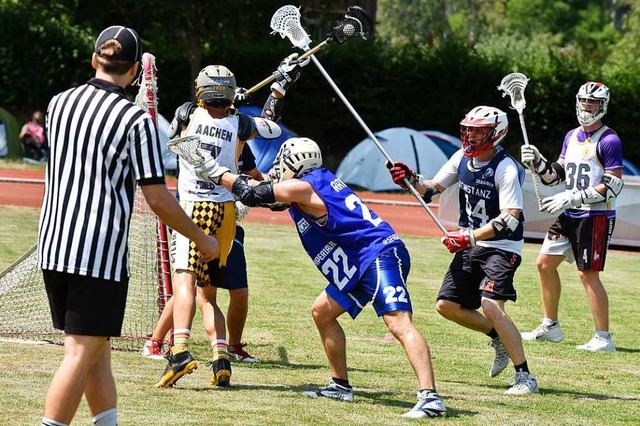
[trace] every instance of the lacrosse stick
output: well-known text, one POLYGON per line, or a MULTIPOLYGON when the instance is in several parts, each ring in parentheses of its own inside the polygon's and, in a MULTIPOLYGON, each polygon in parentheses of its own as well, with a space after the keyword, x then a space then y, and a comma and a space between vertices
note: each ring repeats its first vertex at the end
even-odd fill
MULTIPOLYGON (((526 102, 524 96, 524 91, 529 80, 523 73, 512 73, 505 76, 502 80, 498 89, 503 91, 503 97, 509 95, 512 108, 516 110, 518 114, 525 145, 529 145, 528 137, 524 120, 523 111, 526 106, 526 102)), ((539 211, 543 211, 542 204, 542 198, 540 188, 540 179, 533 164, 529 164, 529 168, 531 172, 537 204, 538 204, 539 211)))
MULTIPOLYGON (((287 5, 278 9, 272 17, 270 25, 273 30, 271 34, 280 34, 282 38, 288 37, 294 46, 307 51, 296 60, 300 62, 312 55, 332 42, 336 42, 340 44, 344 43, 347 39, 356 37, 366 39, 370 36, 373 26, 372 20, 363 9, 357 6, 349 6, 343 22, 331 29, 326 39, 310 50, 309 47, 311 40, 300 24, 300 16, 299 8, 292 5, 287 5)), ((276 79, 273 74, 248 89, 248 93, 252 93, 276 79)))
MULTIPOLYGON (((314 49, 309 48, 310 39, 300 24, 300 15, 298 9, 292 6, 285 6, 293 9, 282 19, 276 20, 277 26, 274 25, 274 19, 272 19, 272 29, 283 37, 289 38, 293 45, 306 51, 300 58, 309 56, 316 66, 370 138, 376 145, 389 164, 394 164, 393 160, 383 147, 379 141, 347 99, 324 68, 319 61, 313 54, 314 49)), ((343 23, 332 30, 332 33, 337 32, 350 33, 358 28, 359 22, 368 21, 367 29, 371 30, 370 19, 362 9, 356 6, 349 7, 343 23), (338 30, 339 26, 343 30, 338 30)), ((408 178, 404 178, 404 183, 409 190, 418 200, 445 236, 447 234, 447 230, 435 215, 419 193, 410 183, 408 178)))
POLYGON ((167 143, 167 147, 169 150, 183 159, 192 166, 197 167, 203 165, 206 159, 200 148, 202 144, 200 136, 194 135, 190 135, 172 140, 167 143))
MULTIPOLYGON (((158 106, 157 87, 157 70, 155 64, 155 56, 146 52, 141 56, 142 68, 138 82, 139 90, 135 99, 135 103, 150 114, 157 127, 158 114, 157 110, 158 106)), ((157 268, 158 272, 159 296, 162 302, 160 308, 160 313, 171 296, 172 292, 171 272, 168 253, 168 239, 167 226, 158 218, 157 225, 158 236, 157 241, 157 268)))

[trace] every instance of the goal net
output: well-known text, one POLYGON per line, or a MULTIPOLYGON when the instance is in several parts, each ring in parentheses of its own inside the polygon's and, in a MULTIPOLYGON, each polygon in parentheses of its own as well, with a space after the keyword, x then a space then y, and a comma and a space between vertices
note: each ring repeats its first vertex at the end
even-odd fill
MULTIPOLYGON (((139 350, 153 331, 165 302, 170 296, 171 288, 164 283, 169 266, 162 263, 168 260, 166 232, 159 232, 157 218, 148 206, 139 188, 136 193, 129 234, 130 266, 131 275, 129 285, 127 302, 121 338, 112 339, 112 347, 124 350, 139 350)), ((61 345, 64 338, 64 333, 53 328, 48 301, 41 270, 37 266, 37 253, 35 245, 9 267, 0 273, 0 338, 48 342, 61 345)))

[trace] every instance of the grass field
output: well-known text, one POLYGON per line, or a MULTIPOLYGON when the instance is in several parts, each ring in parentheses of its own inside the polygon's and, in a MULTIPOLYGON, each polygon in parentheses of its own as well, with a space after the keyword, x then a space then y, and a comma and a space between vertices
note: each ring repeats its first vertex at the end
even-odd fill
MULTIPOLYGON (((200 360, 200 369, 180 380, 174 389, 162 390, 151 388, 165 367, 163 362, 146 360, 136 353, 114 352, 113 363, 119 394, 120 425, 200 425, 220 423, 250 425, 365 425, 416 424, 399 416, 414 405, 417 384, 400 344, 386 342, 387 330, 369 306, 355 322, 346 317, 342 322, 347 335, 350 378, 356 393, 354 404, 304 398, 300 392, 327 384, 330 370, 308 309, 325 283, 303 251, 292 226, 247 224, 247 250, 251 294, 249 317, 244 340, 249 343, 248 350, 263 361, 255 366, 234 364, 232 388, 220 389, 209 386, 210 372, 204 365, 210 356, 199 315, 194 322, 193 354, 200 360)), ((575 350, 576 345, 586 342, 592 335, 593 323, 585 295, 572 265, 563 265, 560 270, 564 285, 561 303, 561 318, 566 340, 559 344, 524 342, 528 361, 540 384, 541 394, 521 397, 503 395, 513 371, 511 366, 495 379, 487 376, 494 355, 486 336, 467 330, 440 317, 433 308, 436 294, 451 256, 437 239, 404 237, 413 259, 409 282, 416 324, 430 343, 438 388, 449 410, 445 419, 426 419, 425 423, 459 425, 638 425, 640 420, 640 325, 638 319, 638 253, 611 251, 602 277, 610 297, 612 333, 618 350, 614 353, 586 353, 575 350)), ((62 348, 0 342, 0 425, 38 424, 48 384, 62 356, 62 348)), ((0 270, 7 266, 36 240, 37 210, 2 206, 0 212, 0 270)), ((539 246, 527 244, 517 277, 518 303, 506 305, 508 311, 521 330, 530 330, 538 324, 542 313, 534 262, 539 246)), ((83 401, 73 424, 91 424, 88 410, 83 401)), ((226 307, 227 299, 223 291, 220 303, 226 307)))

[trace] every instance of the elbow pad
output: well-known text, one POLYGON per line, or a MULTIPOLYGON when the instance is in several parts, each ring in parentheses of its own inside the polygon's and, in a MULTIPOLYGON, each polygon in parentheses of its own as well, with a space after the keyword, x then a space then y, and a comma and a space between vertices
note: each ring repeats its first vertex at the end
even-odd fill
POLYGON ((282 133, 282 130, 279 125, 275 122, 271 120, 260 117, 252 117, 255 124, 255 127, 259 135, 265 139, 274 139, 280 137, 282 133))
POLYGON ((564 168, 561 164, 557 162, 548 163, 544 170, 539 174, 541 178, 542 183, 548 186, 554 186, 565 180, 566 176, 564 168))
POLYGON ((246 175, 239 175, 232 184, 232 192, 237 199, 245 205, 250 207, 265 206, 276 202, 273 187, 273 181, 264 181, 254 186, 249 184, 250 176, 246 175))
POLYGON ((507 212, 503 212, 496 218, 491 220, 490 222, 493 229, 496 237, 500 237, 509 236, 516 230, 519 224, 519 219, 507 212))
POLYGON ((614 199, 618 197, 624 185, 623 180, 611 174, 605 173, 602 179, 602 183, 606 186, 606 195, 605 193, 606 202, 609 202, 614 199))
POLYGON ((284 98, 278 99, 270 95, 264 105, 263 110, 261 116, 267 119, 271 120, 276 123, 280 121, 282 113, 284 98))
POLYGON ((176 109, 174 118, 171 123, 168 130, 167 134, 170 140, 179 135, 183 128, 187 126, 191 115, 197 106, 194 102, 186 102, 176 109))

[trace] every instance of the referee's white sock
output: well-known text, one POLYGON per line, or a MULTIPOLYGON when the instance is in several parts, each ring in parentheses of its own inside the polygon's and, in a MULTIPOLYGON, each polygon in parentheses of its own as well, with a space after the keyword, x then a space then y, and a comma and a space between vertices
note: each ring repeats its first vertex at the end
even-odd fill
POLYGON ((92 420, 93 424, 97 426, 117 426, 117 408, 112 408, 96 415, 92 420))

